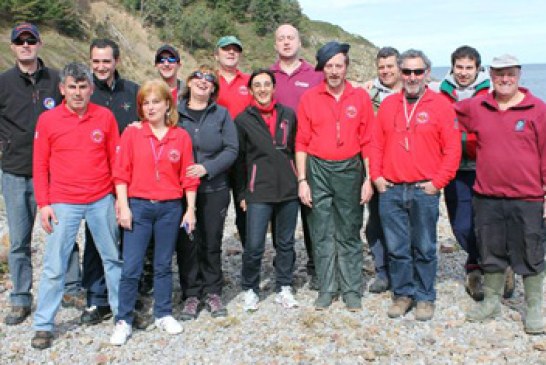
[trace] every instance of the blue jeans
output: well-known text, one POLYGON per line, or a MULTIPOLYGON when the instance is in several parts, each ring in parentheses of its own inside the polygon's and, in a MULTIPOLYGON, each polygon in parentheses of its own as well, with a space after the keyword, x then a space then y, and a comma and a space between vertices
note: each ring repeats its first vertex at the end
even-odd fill
POLYGON ((11 304, 15 306, 23 306, 30 307, 32 304, 32 296, 30 292, 32 285, 31 241, 32 230, 36 214, 36 204, 34 196, 33 183, 32 178, 14 175, 4 172, 2 175, 2 187, 7 215, 10 243, 10 250, 8 258, 10 274, 13 286, 10 296, 11 304))
POLYGON ((82 219, 85 219, 95 239, 105 267, 106 278, 109 294, 109 303, 115 314, 118 306, 118 292, 122 263, 119 258, 118 241, 119 234, 115 214, 113 196, 110 194, 92 203, 86 204, 73 204, 57 203, 51 205, 58 220, 58 224, 54 224, 53 231, 47 238, 43 260, 43 269, 39 286, 37 307, 34 317, 34 329, 38 331, 52 331, 54 327, 54 319, 61 302, 66 271, 69 258, 72 252, 78 230, 82 219))
POLYGON ((124 230, 123 255, 123 268, 121 276, 119 296, 120 296, 119 309, 116 321, 123 320, 130 324, 133 320, 133 313, 137 297, 138 285, 142 273, 146 251, 153 234, 154 238, 154 297, 154 315, 156 319, 172 314, 172 260, 182 216, 182 199, 157 202, 143 199, 131 198, 129 204, 133 216, 132 225, 132 230, 124 230))
POLYGON ((389 258, 389 271, 393 293, 395 297, 404 296, 410 297, 418 301, 435 301, 436 295, 434 286, 436 277, 437 263, 436 245, 437 241, 437 234, 436 229, 439 216, 439 194, 429 195, 413 184, 397 184, 380 195, 380 217, 386 240, 389 258))
POLYGON ((299 205, 299 200, 290 200, 290 201, 275 203, 250 203, 247 205, 246 220, 246 244, 244 248, 242 271, 242 286, 243 290, 253 289, 257 294, 259 290, 261 264, 265 248, 265 239, 268 225, 273 214, 275 214, 276 220, 275 228, 277 241, 275 262, 276 276, 276 292, 280 291, 282 286, 292 286, 294 264, 295 258, 294 244, 295 240, 294 235, 297 222, 297 217, 299 205))

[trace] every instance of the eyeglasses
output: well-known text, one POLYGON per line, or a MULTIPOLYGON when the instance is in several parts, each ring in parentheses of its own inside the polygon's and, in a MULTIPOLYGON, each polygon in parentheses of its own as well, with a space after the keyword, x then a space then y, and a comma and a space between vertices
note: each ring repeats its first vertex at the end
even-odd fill
POLYGON ((178 61, 176 57, 161 57, 163 58, 158 58, 156 59, 156 63, 162 63, 166 62, 171 63, 177 63, 178 61))
POLYGON ((216 79, 214 75, 209 73, 204 73, 200 71, 196 71, 191 74, 191 78, 194 78, 203 79, 211 83, 214 83, 216 79))
POLYGON ((406 76, 410 76, 412 73, 416 76, 420 76, 424 74, 426 71, 426 69, 409 69, 403 68, 402 70, 401 68, 401 73, 406 76))
POLYGON ((24 45, 26 43, 29 45, 36 45, 39 41, 38 39, 34 38, 25 38, 27 39, 16 38, 12 43, 18 46, 24 45))

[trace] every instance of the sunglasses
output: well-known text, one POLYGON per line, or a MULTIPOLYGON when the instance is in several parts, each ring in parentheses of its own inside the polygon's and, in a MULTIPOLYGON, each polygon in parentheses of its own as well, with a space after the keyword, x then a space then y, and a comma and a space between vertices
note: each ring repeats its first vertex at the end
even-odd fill
POLYGON ((209 73, 204 73, 200 71, 196 71, 191 74, 191 78, 194 78, 203 79, 211 83, 214 83, 216 79, 214 75, 209 73))
POLYGON ((39 41, 38 39, 34 38, 28 38, 24 39, 18 38, 14 40, 13 43, 14 44, 18 46, 24 45, 26 43, 29 45, 36 45, 39 41))
POLYGON ((166 62, 171 63, 177 63, 178 61, 176 57, 165 57, 161 58, 158 58, 156 59, 156 63, 162 63, 166 62))
POLYGON ((409 69, 403 68, 402 70, 401 68, 401 73, 406 76, 410 76, 412 73, 416 76, 420 76, 424 74, 426 71, 426 69, 409 69))

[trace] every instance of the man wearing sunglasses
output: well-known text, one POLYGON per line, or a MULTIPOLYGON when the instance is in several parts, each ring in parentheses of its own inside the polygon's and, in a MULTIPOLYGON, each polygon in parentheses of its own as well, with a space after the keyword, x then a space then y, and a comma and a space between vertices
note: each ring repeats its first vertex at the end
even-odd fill
POLYGON ((521 64, 517 58, 511 55, 503 55, 494 58, 490 66, 490 75, 494 92, 456 103, 455 107, 460 123, 470 133, 475 133, 477 138, 476 163, 476 180, 473 186, 474 191, 473 204, 475 215, 475 230, 481 258, 481 267, 484 272, 484 300, 466 314, 467 321, 482 321, 501 315, 500 299, 504 283, 504 272, 509 265, 514 272, 523 276, 526 310, 524 329, 527 334, 543 334, 543 317, 542 313, 544 258, 544 220, 546 216, 546 158, 544 154, 546 143, 546 105, 528 90, 520 86, 521 64))
POLYGON ((59 76, 57 71, 46 67, 38 55, 43 44, 37 27, 29 23, 20 23, 11 30, 11 49, 15 57, 16 65, 0 75, 0 143, 3 154, 2 161, 2 187, 7 215, 10 241, 10 250, 8 258, 10 275, 13 285, 10 295, 11 309, 4 320, 7 325, 15 325, 23 322, 30 313, 32 302, 31 288, 32 284, 31 236, 36 213, 32 174, 32 154, 33 138, 38 117, 43 112, 53 108, 61 103, 62 97, 59 90, 59 76))
POLYGON ((427 88, 426 81, 430 73, 431 62, 422 51, 410 49, 400 55, 399 64, 402 76, 402 91, 386 98, 379 107, 372 140, 371 165, 371 175, 379 195, 379 214, 387 246, 393 302, 387 313, 390 318, 403 316, 416 303, 415 319, 425 321, 433 318, 436 295, 434 287, 436 277, 437 261, 436 249, 440 191, 454 177, 459 163, 461 150, 459 129, 452 106, 443 97, 427 88))
POLYGON ((155 60, 155 67, 161 77, 167 84, 170 88, 174 98, 178 103, 181 99, 182 92, 184 88, 184 82, 178 78, 178 72, 181 66, 181 62, 179 53, 175 48, 170 45, 163 45, 156 51, 155 60))

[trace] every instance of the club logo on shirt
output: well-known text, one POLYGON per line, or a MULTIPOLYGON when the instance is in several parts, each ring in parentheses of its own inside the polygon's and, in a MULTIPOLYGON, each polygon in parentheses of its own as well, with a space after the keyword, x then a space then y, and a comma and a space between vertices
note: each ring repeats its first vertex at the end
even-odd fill
POLYGON ((515 131, 518 132, 522 132, 524 130, 525 126, 525 120, 518 120, 515 125, 515 131))
POLYGON ((43 104, 44 108, 48 109, 49 110, 55 107, 56 103, 54 99, 50 97, 48 97, 43 100, 43 104))
POLYGON ((428 122, 429 120, 429 116, 427 112, 421 112, 416 115, 416 122, 419 124, 423 124, 428 122))
POLYGON ((294 86, 299 87, 305 88, 309 88, 310 86, 310 84, 306 82, 300 81, 295 81, 294 86))
POLYGON ((101 143, 104 139, 104 135, 103 131, 99 129, 96 129, 91 132, 91 140, 95 143, 101 143))
POLYGON ((248 89, 245 85, 239 87, 239 94, 244 95, 248 95, 248 89))
POLYGON ((179 161, 180 159, 180 151, 176 149, 171 149, 168 154, 169 158, 169 160, 173 163, 175 163, 179 161))
POLYGON ((352 119, 356 117, 357 113, 357 110, 355 106, 351 105, 350 105, 346 107, 346 115, 347 117, 352 119))
POLYGON ((121 146, 117 145, 115 151, 116 154, 119 154, 121 150, 121 146))
POLYGON ((124 102, 121 106, 126 112, 130 110, 129 109, 131 108, 131 103, 127 102, 124 102))

